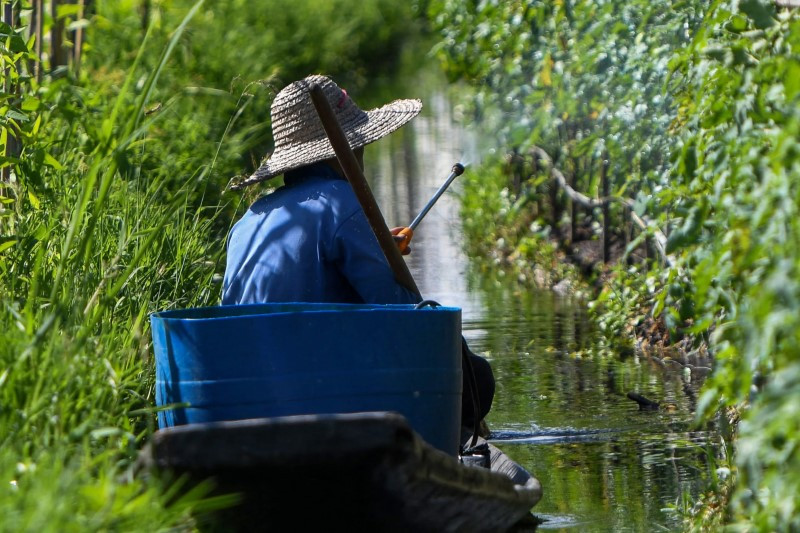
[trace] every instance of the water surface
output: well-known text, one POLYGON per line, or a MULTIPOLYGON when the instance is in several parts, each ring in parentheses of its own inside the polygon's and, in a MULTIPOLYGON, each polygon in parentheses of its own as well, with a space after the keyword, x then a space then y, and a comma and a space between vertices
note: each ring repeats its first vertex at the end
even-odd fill
MULTIPOLYGON (((573 531, 655 531, 680 529, 680 519, 673 509, 686 495, 691 499, 702 487, 707 470, 706 449, 713 435, 689 429, 699 384, 697 375, 676 365, 663 366, 646 357, 600 357, 592 351, 594 333, 586 319, 583 303, 542 291, 534 291, 510 281, 478 279, 470 273, 469 261, 463 256, 457 180, 417 229, 408 263, 424 297, 462 308, 464 334, 473 350, 489 358, 497 377, 497 396, 488 419, 496 444, 541 480, 545 496, 532 512, 543 520, 540 530, 573 531), (658 411, 643 411, 625 395, 633 390, 663 404, 658 411)), ((365 169, 389 226, 407 225, 446 178, 454 162, 475 158, 475 134, 454 122, 447 98, 434 91, 427 97, 422 115, 393 135, 368 148, 365 169)))
POLYGON ((601 357, 591 353, 592 333, 580 304, 546 292, 524 292, 500 289, 484 295, 485 315, 466 322, 467 332, 480 331, 471 341, 474 348, 490 357, 499 385, 495 405, 489 419, 497 445, 541 479, 544 497, 533 512, 545 521, 539 529, 594 531, 651 531, 680 529, 680 519, 674 507, 701 491, 707 470, 706 450, 714 435, 692 429, 691 423, 699 385, 694 375, 683 370, 665 367, 648 358, 630 356, 625 358, 601 357), (626 394, 632 390, 661 403, 659 410, 641 410, 626 394))

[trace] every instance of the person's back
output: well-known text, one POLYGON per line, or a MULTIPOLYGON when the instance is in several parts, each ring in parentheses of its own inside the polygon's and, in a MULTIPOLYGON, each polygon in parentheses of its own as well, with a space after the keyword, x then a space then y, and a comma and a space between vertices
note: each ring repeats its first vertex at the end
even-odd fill
POLYGON ((416 303, 419 299, 396 282, 349 184, 332 168, 324 163, 317 163, 287 172, 284 186, 258 200, 236 224, 230 233, 222 304, 239 304, 273 302, 394 303, 416 303))

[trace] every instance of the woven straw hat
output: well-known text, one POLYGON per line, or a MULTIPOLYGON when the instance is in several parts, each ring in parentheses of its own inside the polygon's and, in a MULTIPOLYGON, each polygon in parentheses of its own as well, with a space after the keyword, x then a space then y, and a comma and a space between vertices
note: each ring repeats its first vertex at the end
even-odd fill
POLYGON ((283 173, 289 170, 334 157, 335 153, 325 132, 310 96, 310 87, 317 84, 321 87, 332 107, 352 149, 364 146, 381 138, 398 129, 420 113, 422 105, 418 99, 397 100, 376 109, 363 112, 343 90, 329 78, 321 75, 312 75, 288 85, 278 93, 271 107, 272 129, 275 147, 273 152, 251 176, 231 186, 232 189, 240 189, 283 173))

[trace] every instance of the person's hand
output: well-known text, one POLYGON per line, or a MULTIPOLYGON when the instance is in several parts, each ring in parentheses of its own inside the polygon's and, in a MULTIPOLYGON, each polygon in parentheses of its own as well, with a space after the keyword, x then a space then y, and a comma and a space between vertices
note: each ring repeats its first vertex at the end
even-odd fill
POLYGON ((409 245, 414 231, 407 227, 397 227, 390 230, 396 244, 402 255, 407 255, 411 253, 411 250, 409 245))

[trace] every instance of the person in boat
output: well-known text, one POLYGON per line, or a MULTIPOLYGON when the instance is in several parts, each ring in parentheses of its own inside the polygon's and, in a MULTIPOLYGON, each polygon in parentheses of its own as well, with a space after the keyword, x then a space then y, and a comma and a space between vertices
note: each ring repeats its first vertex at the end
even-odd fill
MULTIPOLYGON (((313 75, 290 84, 278 93, 271 106, 271 115, 274 151, 251 176, 231 187, 241 189, 283 174, 284 185, 257 200, 233 227, 228 237, 226 269, 223 282, 222 305, 234 305, 255 303, 306 302, 395 304, 419 303, 420 297, 397 282, 360 205, 340 166, 310 97, 310 89, 315 83, 322 88, 362 167, 364 147, 396 130, 418 115, 423 104, 417 99, 397 100, 374 110, 362 111, 347 93, 327 76, 313 75)), ((476 378, 480 408, 478 420, 482 420, 490 408, 494 389, 494 379, 488 362, 472 353, 470 357, 476 378)), ((475 422, 472 403, 469 398, 471 384, 466 379, 462 423, 469 426, 475 422)), ((397 235, 402 228, 394 228, 391 233, 397 235)))

